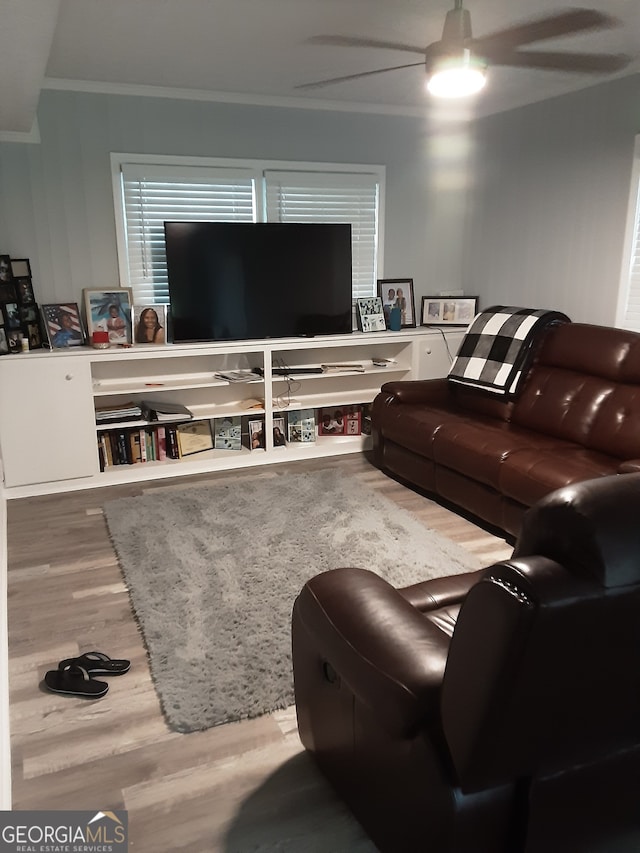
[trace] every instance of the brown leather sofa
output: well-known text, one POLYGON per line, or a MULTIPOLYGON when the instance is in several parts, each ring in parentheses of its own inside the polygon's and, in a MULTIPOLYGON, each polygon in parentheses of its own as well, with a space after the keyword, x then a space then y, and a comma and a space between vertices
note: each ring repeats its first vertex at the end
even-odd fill
POLYGON ((488 395, 486 391, 455 385, 446 379, 385 383, 372 406, 373 460, 380 468, 410 484, 437 495, 510 534, 517 535, 524 511, 545 495, 562 486, 599 476, 640 470, 640 334, 607 327, 570 323, 553 327, 543 339, 519 397, 510 403, 488 395))
POLYGON ((640 474, 600 478, 570 486, 547 496, 527 513, 512 558, 477 572, 423 582, 398 591, 366 568, 341 568, 318 575, 304 586, 294 605, 292 627, 294 678, 299 731, 302 742, 379 849, 390 853, 635 853, 640 849, 640 555, 640 474))

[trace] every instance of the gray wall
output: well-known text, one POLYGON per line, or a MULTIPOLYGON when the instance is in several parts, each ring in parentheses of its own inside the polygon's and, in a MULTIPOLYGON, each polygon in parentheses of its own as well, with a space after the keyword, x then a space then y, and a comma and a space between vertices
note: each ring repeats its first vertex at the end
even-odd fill
POLYGON ((418 312, 421 295, 461 287, 469 294, 479 294, 482 307, 496 302, 551 307, 566 311, 576 321, 614 323, 635 134, 640 131, 639 75, 495 116, 467 125, 403 117, 209 103, 196 101, 52 91, 43 91, 38 113, 41 144, 0 143, 0 252, 31 258, 38 301, 81 300, 82 287, 103 288, 119 285, 109 154, 116 152, 383 164, 387 169, 384 276, 414 278, 418 312))
POLYGON ((41 144, 0 143, 0 252, 31 258, 38 301, 80 300, 83 287, 102 288, 119 285, 109 153, 116 152, 378 164, 387 166, 384 271, 386 277, 413 277, 418 298, 424 292, 458 285, 461 259, 456 233, 466 196, 465 183, 436 188, 429 154, 438 131, 430 132, 424 121, 412 118, 220 104, 192 101, 52 91, 43 91, 38 113, 41 144))
POLYGON ((612 325, 615 321, 635 137, 640 130, 640 74, 478 121, 474 128, 474 190, 467 209, 462 283, 468 293, 480 292, 483 306, 495 303, 554 308, 565 311, 573 320, 612 325))

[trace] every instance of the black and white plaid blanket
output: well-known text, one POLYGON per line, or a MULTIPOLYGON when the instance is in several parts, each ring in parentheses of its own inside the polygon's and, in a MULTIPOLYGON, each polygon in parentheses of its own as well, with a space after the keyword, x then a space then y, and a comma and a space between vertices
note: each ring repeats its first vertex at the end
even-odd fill
POLYGON ((525 376, 537 340, 550 326, 571 321, 565 314, 556 311, 500 306, 492 306, 475 317, 468 329, 448 374, 448 379, 453 382, 483 389, 510 398, 518 394, 521 382, 525 376))

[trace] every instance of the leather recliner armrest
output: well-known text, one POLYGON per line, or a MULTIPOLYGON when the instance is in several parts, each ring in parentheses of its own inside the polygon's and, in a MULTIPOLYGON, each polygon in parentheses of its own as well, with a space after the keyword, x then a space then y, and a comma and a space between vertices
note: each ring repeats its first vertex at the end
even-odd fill
POLYGON ((428 380, 414 380, 394 381, 383 384, 380 393, 387 396, 387 404, 399 403, 404 404, 429 404, 433 405, 444 404, 452 398, 447 378, 439 378, 428 380))
POLYGON ((449 643, 448 638, 430 622, 393 587, 371 571, 355 568, 341 568, 322 573, 308 582, 294 604, 294 620, 301 621, 318 651, 362 703, 367 706, 383 727, 395 737, 410 737, 425 720, 438 713, 440 691, 449 643))
POLYGON ((440 577, 417 583, 407 587, 399 589, 399 593, 421 612, 425 612, 462 603, 471 588, 477 583, 484 578, 488 571, 487 567, 479 570, 444 577, 440 577))
POLYGON ((640 459, 633 459, 631 460, 627 460, 623 462, 618 466, 617 473, 620 474, 635 473, 640 472, 640 459))

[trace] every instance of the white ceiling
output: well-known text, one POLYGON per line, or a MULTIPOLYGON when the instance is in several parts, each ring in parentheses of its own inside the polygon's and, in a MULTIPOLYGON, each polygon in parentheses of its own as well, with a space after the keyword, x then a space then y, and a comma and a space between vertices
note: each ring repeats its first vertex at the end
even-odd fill
MULTIPOLYGON (((307 42, 310 37, 326 33, 375 38, 424 46, 440 38, 446 12, 453 7, 453 0, 0 0, 0 131, 28 132, 32 126, 42 87, 117 91, 172 90, 175 95, 193 91, 198 97, 245 102, 291 104, 424 115, 432 106, 424 90, 424 73, 419 66, 318 89, 296 90, 298 84, 414 61, 411 54, 376 49, 321 46, 307 42)), ((472 108, 474 115, 486 115, 607 81, 611 75, 562 73, 493 67, 487 87, 476 99, 472 108)), ((625 53, 635 58, 622 74, 640 71, 640 3, 636 0, 583 0, 585 5, 618 17, 620 27, 540 43, 542 49, 625 53)), ((475 37, 576 4, 546 0, 467 0, 475 37)))

